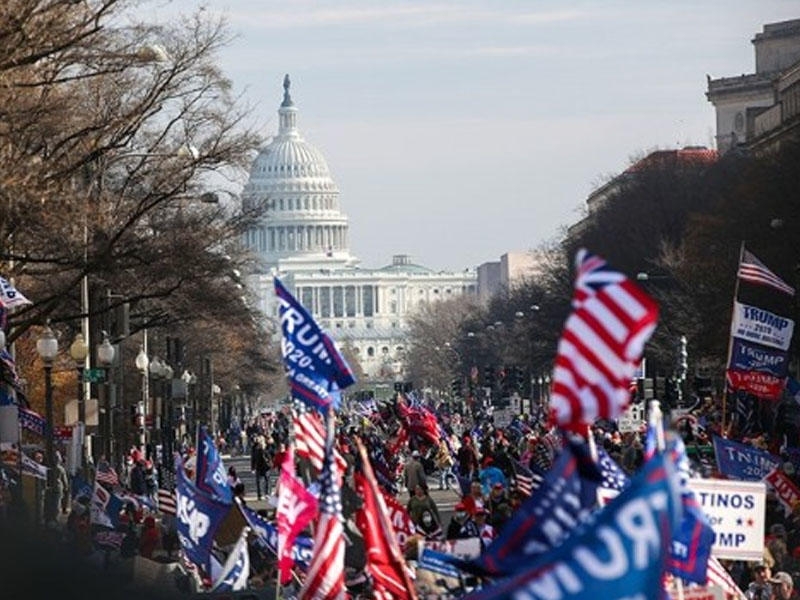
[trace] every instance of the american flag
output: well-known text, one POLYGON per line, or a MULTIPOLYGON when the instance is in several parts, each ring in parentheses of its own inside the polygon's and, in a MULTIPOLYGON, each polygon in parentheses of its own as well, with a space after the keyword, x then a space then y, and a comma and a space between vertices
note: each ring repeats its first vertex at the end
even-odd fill
POLYGON ((517 491, 527 497, 531 495, 537 489, 538 489, 544 480, 542 475, 533 471, 518 461, 513 461, 512 463, 514 474, 511 486, 512 491, 517 491))
POLYGON ((119 479, 117 474, 113 468, 106 463, 100 463, 95 474, 95 478, 97 482, 111 486, 119 486, 119 479))
POLYGON ((163 514, 172 515, 176 515, 176 499, 174 491, 161 488, 158 491, 158 510, 163 514))
POLYGON ((320 478, 319 518, 315 529, 314 546, 314 553, 299 595, 300 600, 314 599, 312 600, 344 599, 346 595, 344 572, 344 556, 345 552, 340 484, 338 475, 333 472, 335 462, 333 444, 334 438, 333 411, 330 411, 325 442, 325 458, 320 478))
POLYGON ((573 300, 573 311, 567 319, 557 351, 551 396, 551 406, 556 423, 563 428, 577 430, 599 418, 615 419, 620 415, 629 402, 630 396, 628 387, 640 359, 644 345, 656 327, 658 312, 656 303, 637 286, 622 274, 609 268, 603 259, 580 249, 576 257, 577 271, 573 300))
POLYGON ((622 491, 627 485, 629 480, 627 475, 610 455, 602 448, 597 448, 598 458, 598 462, 602 477, 601 488, 618 493, 622 491))
POLYGON ((767 267, 756 257, 744 248, 738 271, 738 278, 744 281, 758 285, 764 285, 791 296, 795 296, 795 289, 789 285, 767 267))
MULTIPOLYGON (((321 471, 323 467, 326 433, 319 413, 304 406, 297 402, 293 412, 293 422, 295 438, 295 451, 297 455, 307 459, 317 471, 321 471)), ((346 472, 347 463, 338 451, 334 450, 334 455, 339 473, 346 472)))
POLYGON ((725 598, 739 600, 746 600, 747 597, 737 585, 726 569, 724 568, 716 557, 712 556, 709 559, 707 568, 708 584, 720 587, 724 591, 725 598))

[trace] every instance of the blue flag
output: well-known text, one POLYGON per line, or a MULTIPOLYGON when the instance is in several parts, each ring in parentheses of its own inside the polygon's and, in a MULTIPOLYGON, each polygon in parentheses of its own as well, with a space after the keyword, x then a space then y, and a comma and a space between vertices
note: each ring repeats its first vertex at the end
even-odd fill
POLYGON ((466 596, 470 600, 525 598, 531 600, 551 598, 586 600, 629 598, 659 598, 663 596, 662 577, 670 540, 680 517, 680 494, 678 481, 670 460, 664 455, 658 455, 646 464, 625 489, 601 511, 596 512, 590 521, 581 526, 560 545, 523 566, 516 575, 466 596))
POLYGON ((199 489, 227 503, 232 503, 233 499, 232 490, 227 480, 227 474, 218 451, 205 425, 198 430, 198 438, 196 464, 196 484, 199 489))
POLYGON ((780 466, 781 462, 778 458, 767 452, 746 444, 714 436, 713 442, 717 465, 720 473, 731 479, 750 481, 760 481, 774 469, 780 466))
POLYGON ((275 288, 280 304, 279 312, 282 332, 282 356, 288 376, 293 397, 322 412, 326 412, 329 405, 338 410, 341 400, 341 390, 356 382, 351 369, 331 338, 320 328, 311 315, 292 295, 276 277, 275 288))
POLYGON ((683 441, 677 434, 670 433, 666 449, 677 468, 679 478, 683 515, 679 525, 674 532, 668 566, 669 572, 684 579, 701 584, 706 584, 708 563, 715 538, 714 531, 702 507, 688 484, 690 473, 689 462, 683 441))
POLYGON ((176 512, 178 536, 182 547, 188 559, 193 563, 203 568, 206 573, 210 573, 210 553, 214 537, 219 526, 230 510, 231 504, 220 499, 197 488, 186 476, 182 462, 179 457, 176 461, 176 512))
MULTIPOLYGON (((255 542, 257 546, 276 556, 278 552, 278 531, 276 526, 262 518, 256 513, 245 506, 238 504, 243 516, 255 535, 255 542)), ((309 536, 299 535, 295 539, 292 549, 292 556, 295 563, 301 570, 306 571, 311 560, 313 551, 313 540, 309 536)))

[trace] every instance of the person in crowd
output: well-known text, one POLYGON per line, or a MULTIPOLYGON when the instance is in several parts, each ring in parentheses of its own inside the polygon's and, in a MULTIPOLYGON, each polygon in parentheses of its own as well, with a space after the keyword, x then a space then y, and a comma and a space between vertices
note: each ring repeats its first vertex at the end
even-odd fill
POLYGON ((133 494, 138 495, 147 495, 147 488, 145 466, 145 462, 144 458, 138 457, 130 473, 130 489, 133 494))
POLYGON ((428 492, 427 486, 423 484, 419 484, 414 488, 414 492, 407 504, 407 510, 410 518, 416 525, 420 525, 423 512, 427 510, 434 514, 436 520, 440 522, 440 517, 436 503, 431 497, 428 492))
POLYGON ((479 531, 475 522, 467 510, 467 507, 462 503, 455 505, 455 510, 447 529, 446 538, 448 540, 473 538, 474 537, 479 537, 479 531))
POLYGON ((752 572, 753 580, 748 586, 745 592, 747 600, 770 600, 771 596, 771 584, 768 582, 771 577, 771 568, 765 563, 758 563, 753 568, 752 572))
POLYGON ((640 468, 644 461, 644 456, 643 445, 639 435, 635 433, 625 440, 622 452, 622 458, 621 466, 628 475, 632 475, 640 468))
POLYGON ((790 574, 784 571, 777 571, 769 580, 771 587, 771 600, 795 600, 797 596, 794 591, 794 581, 790 574))
POLYGON ((404 469, 403 482, 410 495, 412 495, 417 486, 423 486, 427 489, 427 478, 422 464, 420 460, 420 451, 414 450, 407 461, 404 469))
POLYGON ((270 462, 267 456, 264 444, 263 436, 256 436, 253 445, 251 452, 251 472, 255 474, 257 496, 258 500, 262 499, 261 483, 263 478, 264 488, 264 496, 269 496, 269 472, 270 462))
POLYGON ((486 505, 483 493, 481 482, 476 480, 471 482, 470 487, 470 492, 462 500, 462 504, 472 517, 475 515, 478 509, 485 508, 486 505))
POLYGON ((236 484, 240 482, 240 479, 237 472, 235 467, 231 465, 228 467, 227 474, 227 482, 229 486, 232 490, 236 484))
POLYGON ((487 500, 487 508, 491 516, 490 523, 496 527, 500 526, 501 511, 500 510, 501 506, 509 504, 509 499, 507 491, 502 483, 496 482, 492 487, 487 500))
POLYGON ((58 496, 58 505, 62 514, 67 514, 70 502, 70 483, 69 476, 64 466, 61 452, 55 451, 56 467, 56 492, 58 496))
POLYGON ((456 457, 458 464, 459 475, 464 478, 473 479, 478 474, 479 466, 478 454, 469 435, 464 435, 462 445, 459 449, 456 457))
POLYGON ((480 508, 475 512, 474 520, 478 530, 482 547, 485 548, 494 540, 497 534, 493 526, 487 522, 489 515, 489 511, 485 508, 480 508))
POLYGON ((139 554, 144 557, 152 559, 155 551, 161 547, 161 533, 154 516, 149 515, 144 519, 142 531, 139 543, 139 554))
POLYGON ((439 470, 439 490, 451 490, 451 481, 456 479, 451 470, 455 462, 449 451, 446 441, 443 439, 439 441, 434 459, 435 468, 439 470))
POLYGON ((426 540, 441 540, 443 535, 442 527, 438 517, 430 510, 426 509, 422 511, 419 523, 415 523, 419 532, 424 535, 426 540))

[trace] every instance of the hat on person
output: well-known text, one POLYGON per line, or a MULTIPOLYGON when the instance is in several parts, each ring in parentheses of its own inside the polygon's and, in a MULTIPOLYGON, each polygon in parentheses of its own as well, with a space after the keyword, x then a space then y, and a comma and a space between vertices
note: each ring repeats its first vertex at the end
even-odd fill
POLYGON ((768 581, 771 583, 786 584, 792 588, 794 584, 792 577, 787 573, 783 571, 779 571, 772 576, 768 581))
POLYGON ((454 510, 457 511, 464 511, 466 510, 466 506, 463 502, 459 502, 459 503, 455 505, 454 510))
POLYGON ((770 568, 770 566, 763 562, 759 562, 761 563, 756 563, 752 566, 751 570, 755 572, 756 571, 764 570, 770 568))
POLYGON ((413 452, 412 450, 411 456, 414 458, 419 458, 420 454, 418 450, 414 450, 413 452))
POLYGON ((489 514, 489 512, 486 508, 482 507, 480 507, 475 511, 475 515, 478 516, 482 515, 485 516, 489 514))
POLYGON ((503 489, 503 483, 498 481, 493 486, 494 489, 503 489))

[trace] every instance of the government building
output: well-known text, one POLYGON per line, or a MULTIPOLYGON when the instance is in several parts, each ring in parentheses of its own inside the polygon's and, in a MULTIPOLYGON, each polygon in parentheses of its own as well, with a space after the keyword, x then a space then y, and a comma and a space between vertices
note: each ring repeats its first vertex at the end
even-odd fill
POLYGON ((477 296, 477 273, 473 268, 457 273, 435 271, 413 263, 409 255, 395 255, 390 265, 373 269, 360 267, 360 261, 349 251, 349 220, 341 208, 338 188, 321 153, 303 139, 297 127, 298 111, 290 95, 289 75, 284 78, 284 97, 279 109, 279 130, 254 160, 242 197, 243 205, 262 204, 267 208, 259 224, 246 233, 244 244, 257 258, 258 267, 248 278, 248 287, 257 299, 259 307, 269 319, 278 319, 278 306, 272 279, 277 276, 339 344, 357 358, 368 383, 376 384, 403 381, 408 317, 421 305, 462 295, 477 296))

